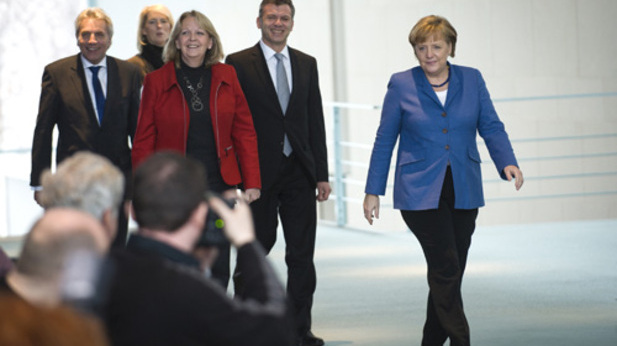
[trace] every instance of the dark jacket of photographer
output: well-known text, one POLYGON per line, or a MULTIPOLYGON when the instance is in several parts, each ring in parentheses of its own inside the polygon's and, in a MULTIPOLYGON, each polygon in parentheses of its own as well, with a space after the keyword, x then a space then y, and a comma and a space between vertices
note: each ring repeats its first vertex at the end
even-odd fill
POLYGON ((196 270, 200 270, 200 266, 198 261, 195 257, 176 248, 146 236, 142 236, 136 233, 130 235, 126 247, 129 252, 142 256, 157 256, 168 261, 193 268, 196 270))
POLYGON ((216 282, 207 279, 193 267, 168 260, 154 254, 134 253, 123 250, 112 252, 111 256, 115 263, 116 272, 113 279, 104 318, 113 345, 219 345, 284 346, 292 344, 292 328, 284 291, 272 268, 266 261, 264 251, 258 243, 254 242, 240 248, 242 262, 237 263, 245 274, 247 288, 244 299, 231 299, 216 282))

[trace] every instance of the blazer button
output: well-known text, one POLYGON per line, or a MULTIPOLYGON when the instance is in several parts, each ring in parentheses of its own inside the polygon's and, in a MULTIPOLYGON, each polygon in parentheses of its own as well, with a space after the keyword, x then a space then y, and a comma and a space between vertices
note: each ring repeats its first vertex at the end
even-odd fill
POLYGON ((445 128, 441 131, 445 134, 449 133, 447 132, 449 131, 445 128))
POLYGON ((449 144, 448 146, 447 144, 445 147, 445 150, 449 150, 450 148, 449 144))
POLYGON ((446 117, 447 116, 446 112, 444 112, 441 114, 442 117, 446 117))

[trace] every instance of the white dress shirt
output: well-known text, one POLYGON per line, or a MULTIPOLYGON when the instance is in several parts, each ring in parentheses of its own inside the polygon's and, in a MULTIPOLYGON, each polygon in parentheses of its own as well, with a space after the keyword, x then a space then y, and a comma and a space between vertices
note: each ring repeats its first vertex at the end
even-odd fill
POLYGON ((438 98, 444 107, 446 101, 448 89, 445 90, 441 91, 437 91, 435 92, 438 98))
MULTIPOLYGON (((276 89, 278 89, 277 82, 277 75, 276 68, 278 60, 275 56, 276 52, 271 48, 264 43, 262 39, 259 43, 264 54, 265 59, 274 85, 276 89)), ((290 94, 291 94, 293 82, 292 78, 291 65, 288 48, 286 45, 280 53, 284 56, 283 62, 285 70, 286 71, 290 94)))

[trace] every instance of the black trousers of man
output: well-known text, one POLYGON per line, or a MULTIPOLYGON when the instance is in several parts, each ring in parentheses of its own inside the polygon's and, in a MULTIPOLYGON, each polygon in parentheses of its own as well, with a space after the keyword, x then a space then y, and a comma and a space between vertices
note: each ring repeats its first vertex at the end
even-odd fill
MULTIPOLYGON (((287 295, 293 309, 297 328, 297 335, 305 335, 311 328, 311 312, 313 297, 316 287, 316 272, 313 260, 314 256, 317 220, 315 187, 301 165, 292 154, 289 158, 284 156, 276 183, 271 188, 262 190, 260 198, 251 204, 257 237, 268 254, 273 247, 277 239, 278 217, 280 216, 286 246, 285 259, 287 266, 287 295)), ((237 273, 234 277, 236 285, 236 293, 242 294, 241 273, 237 273)))
POLYGON ((429 294, 427 308, 427 316, 423 333, 422 346, 442 346, 448 337, 452 346, 468 346, 470 342, 469 326, 464 312, 461 291, 461 284, 478 212, 478 208, 469 210, 453 208, 455 199, 451 168, 448 166, 442 189, 438 209, 415 211, 401 210, 403 218, 420 243, 426 258, 428 269, 429 294))

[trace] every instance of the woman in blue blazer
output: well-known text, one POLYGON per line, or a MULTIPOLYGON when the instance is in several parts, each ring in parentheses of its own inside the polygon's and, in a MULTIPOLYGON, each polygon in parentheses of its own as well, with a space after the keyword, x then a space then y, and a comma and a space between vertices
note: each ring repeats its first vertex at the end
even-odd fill
POLYGON ((429 297, 422 345, 443 345, 448 337, 453 345, 469 345, 469 327, 464 313, 460 287, 478 210, 484 203, 479 153, 476 144, 477 132, 483 138, 501 178, 510 181, 514 178, 517 191, 523 185, 523 178, 503 124, 498 117, 480 72, 476 69, 448 64, 448 56, 454 57, 457 33, 446 19, 438 16, 429 16, 421 19, 410 32, 409 39, 420 66, 392 75, 383 106, 381 120, 373 148, 365 191, 364 214, 370 225, 379 215, 379 195, 384 195, 392 153, 396 141, 400 138, 397 157, 394 186, 394 208, 401 210, 402 217, 422 246, 428 266, 429 297))

